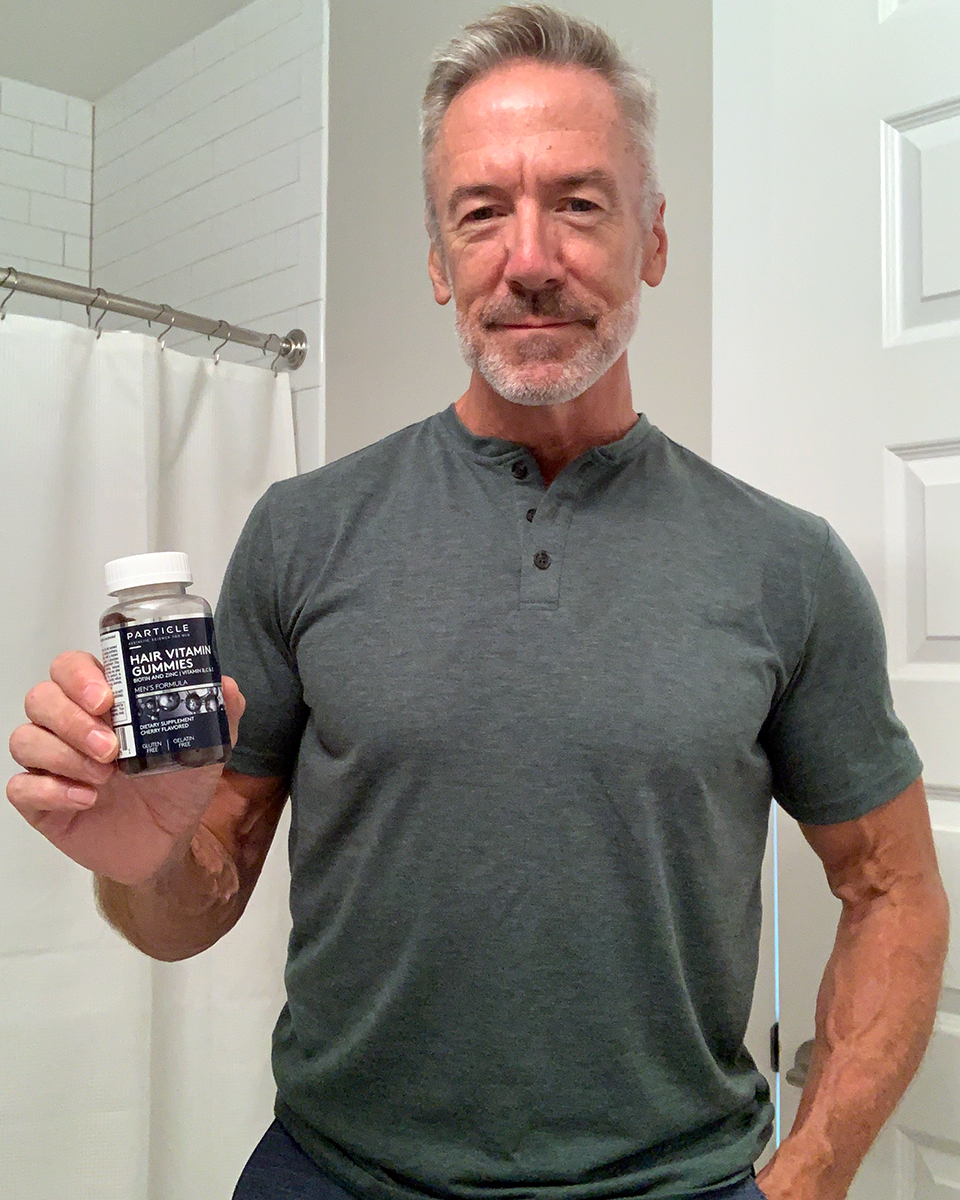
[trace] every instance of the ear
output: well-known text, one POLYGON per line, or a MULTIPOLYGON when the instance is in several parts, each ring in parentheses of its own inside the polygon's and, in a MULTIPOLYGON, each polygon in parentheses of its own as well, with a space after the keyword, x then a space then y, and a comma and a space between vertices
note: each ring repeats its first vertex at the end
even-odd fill
POLYGON ((664 223, 665 207, 665 200, 662 196, 650 228, 644 239, 642 279, 648 286, 655 287, 661 282, 665 272, 667 257, 668 241, 664 223))
POLYGON ((433 286, 434 296, 437 303, 441 305, 448 303, 451 298, 452 292, 448 279, 446 270, 436 246, 431 242, 428 258, 428 270, 433 286))

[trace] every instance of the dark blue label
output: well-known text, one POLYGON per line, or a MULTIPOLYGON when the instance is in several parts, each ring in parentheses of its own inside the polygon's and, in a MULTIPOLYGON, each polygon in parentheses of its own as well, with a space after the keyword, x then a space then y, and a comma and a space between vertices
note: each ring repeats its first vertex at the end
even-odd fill
POLYGON ((120 627, 117 632, 127 695, 128 724, 115 726, 121 745, 121 758, 175 754, 229 744, 229 730, 222 698, 221 675, 216 652, 212 618, 203 615, 120 627))

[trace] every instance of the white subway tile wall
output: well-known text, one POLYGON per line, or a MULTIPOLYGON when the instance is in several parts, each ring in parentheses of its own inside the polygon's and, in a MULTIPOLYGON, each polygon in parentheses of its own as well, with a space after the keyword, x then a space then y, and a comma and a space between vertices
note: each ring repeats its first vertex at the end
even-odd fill
MULTIPOLYGON (((87 286, 90 278, 90 229, 92 138, 92 105, 86 101, 4 77, 0 81, 0 281, 6 267, 87 286)), ((87 316, 83 308, 17 292, 8 299, 6 311, 87 324, 87 316)))
MULTIPOLYGON (((257 0, 136 75, 97 103, 94 163, 93 282, 105 289, 281 336, 296 326, 306 331, 310 346, 307 362, 290 378, 297 396, 300 442, 312 444, 303 454, 301 466, 316 465, 321 437, 319 371, 321 279, 322 146, 323 10, 317 0, 257 0)), ((213 342, 172 329, 166 343, 192 353, 211 354, 213 342)), ((263 361, 258 351, 231 344, 221 354, 237 361, 263 361)), ((103 327, 125 324, 110 314, 103 327)))

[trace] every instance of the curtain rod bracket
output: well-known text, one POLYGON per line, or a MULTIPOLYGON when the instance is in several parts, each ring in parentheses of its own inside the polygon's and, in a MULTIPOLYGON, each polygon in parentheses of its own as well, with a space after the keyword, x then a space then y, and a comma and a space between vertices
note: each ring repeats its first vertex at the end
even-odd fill
POLYGON ((289 370, 297 370, 305 360, 308 348, 307 336, 303 330, 293 328, 282 341, 281 356, 284 359, 289 370))

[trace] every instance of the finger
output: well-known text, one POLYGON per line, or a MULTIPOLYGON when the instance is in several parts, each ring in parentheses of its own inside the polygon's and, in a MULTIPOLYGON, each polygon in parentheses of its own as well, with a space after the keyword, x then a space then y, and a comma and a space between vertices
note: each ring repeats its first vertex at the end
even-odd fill
POLYGON ((101 762, 111 762, 116 756, 118 748, 116 736, 106 721, 99 717, 92 716, 67 696, 58 684, 48 681, 32 687, 26 698, 25 711, 31 722, 48 730, 72 748, 101 762))
POLYGON ((106 782, 116 769, 113 765, 96 761, 87 755, 80 753, 48 730, 32 723, 18 727, 10 737, 10 754, 19 765, 29 770, 40 771, 82 783, 98 786, 106 782))
POLYGON ((50 677, 72 701, 92 715, 101 715, 107 712, 113 704, 113 694, 107 683, 102 666, 93 655, 80 651, 69 651, 57 657, 51 665, 50 677))
POLYGON ((238 731, 239 723, 246 706, 246 702, 235 680, 228 676, 223 676, 222 685, 224 704, 227 714, 231 740, 231 744, 235 745, 238 738, 238 731))
POLYGON ((98 793, 95 788, 71 780, 43 774, 24 773, 13 776, 7 783, 6 794, 11 803, 31 825, 38 827, 50 813, 70 814, 88 809, 96 802, 98 793))

